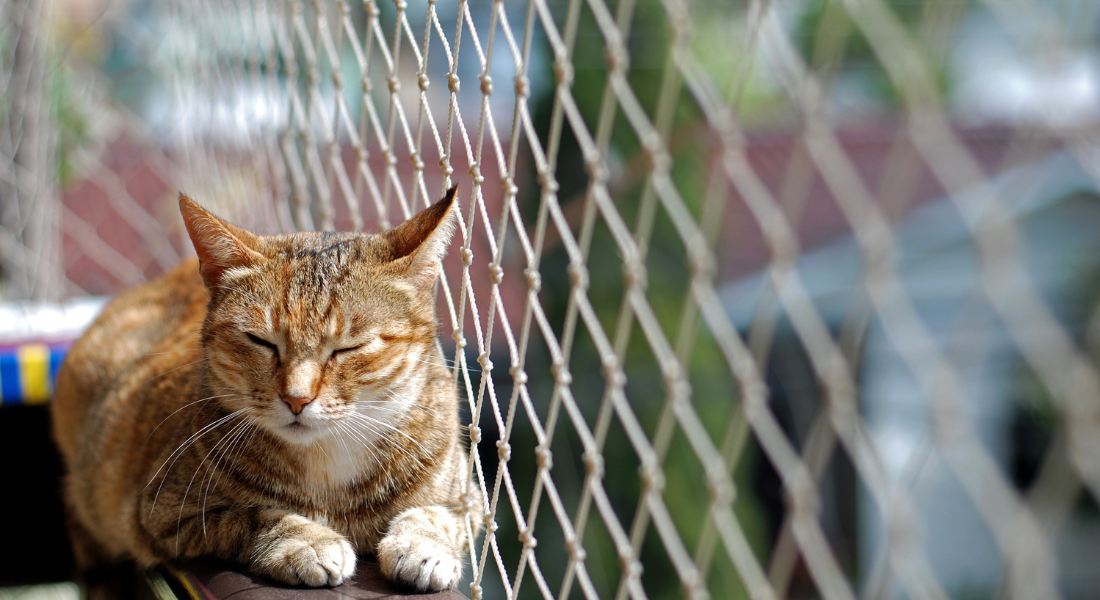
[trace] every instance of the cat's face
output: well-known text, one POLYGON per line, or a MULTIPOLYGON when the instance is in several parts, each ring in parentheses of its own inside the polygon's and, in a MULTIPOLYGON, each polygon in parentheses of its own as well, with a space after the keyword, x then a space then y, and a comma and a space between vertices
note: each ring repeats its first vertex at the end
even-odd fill
POLYGON ((226 388, 223 393, 244 394, 225 398, 224 403, 233 410, 248 407, 253 421, 290 442, 308 443, 338 427, 351 428, 365 436, 390 434, 391 422, 409 408, 436 334, 430 296, 397 280, 375 258, 369 239, 361 236, 324 236, 317 234, 300 234, 289 237, 264 240, 268 262, 257 268, 227 274, 206 323, 205 348, 210 378, 226 388))
POLYGON ((243 410, 247 419, 291 444, 307 444, 336 433, 365 443, 399 434, 393 424, 414 406, 430 369, 439 367, 439 358, 434 352, 436 329, 432 289, 438 260, 449 237, 450 202, 453 194, 400 227, 381 235, 301 233, 287 236, 258 237, 216 220, 204 211, 188 222, 212 299, 202 335, 210 391, 231 411, 243 410))

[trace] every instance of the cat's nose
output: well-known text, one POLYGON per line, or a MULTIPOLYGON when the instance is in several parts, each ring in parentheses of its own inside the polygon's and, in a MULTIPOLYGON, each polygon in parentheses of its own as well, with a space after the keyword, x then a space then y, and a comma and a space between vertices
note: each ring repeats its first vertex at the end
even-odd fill
POLYGON ((281 395, 280 397, 289 407, 293 414, 300 415, 304 409, 304 407, 313 401, 313 399, 305 396, 289 395, 281 395))
POLYGON ((315 362, 308 360, 296 360, 288 363, 284 376, 282 390, 279 397, 284 401, 295 415, 301 414, 305 407, 317 397, 320 385, 320 370, 315 362))

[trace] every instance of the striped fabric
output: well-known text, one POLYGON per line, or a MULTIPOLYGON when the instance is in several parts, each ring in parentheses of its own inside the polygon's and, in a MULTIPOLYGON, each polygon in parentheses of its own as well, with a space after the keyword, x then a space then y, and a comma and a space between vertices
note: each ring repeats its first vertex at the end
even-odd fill
POLYGON ((55 345, 32 343, 13 346, 0 346, 0 406, 44 404, 52 395, 57 372, 69 344, 55 345))

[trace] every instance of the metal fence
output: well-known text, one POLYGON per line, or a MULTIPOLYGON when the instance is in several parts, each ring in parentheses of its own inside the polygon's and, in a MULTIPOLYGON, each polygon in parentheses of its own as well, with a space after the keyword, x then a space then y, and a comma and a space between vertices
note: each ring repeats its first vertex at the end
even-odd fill
POLYGON ((429 0, 425 3, 178 0, 137 9, 114 21, 115 45, 133 44, 150 85, 138 116, 108 99, 95 104, 94 131, 69 156, 77 174, 57 193, 43 108, 45 51, 35 37, 38 3, 8 1, 3 34, 3 248, 6 294, 15 297, 111 292, 159 273, 190 251, 171 202, 177 189, 258 231, 388 228, 458 185, 463 217, 441 280, 440 320, 467 412, 471 462, 487 503, 483 533, 469 549, 472 597, 615 598, 1089 598, 1100 592, 1095 558, 1100 546, 1100 377, 1094 355, 1100 332, 1100 163, 1096 148, 1098 11, 1088 2, 830 0, 793 3, 666 0, 429 0))

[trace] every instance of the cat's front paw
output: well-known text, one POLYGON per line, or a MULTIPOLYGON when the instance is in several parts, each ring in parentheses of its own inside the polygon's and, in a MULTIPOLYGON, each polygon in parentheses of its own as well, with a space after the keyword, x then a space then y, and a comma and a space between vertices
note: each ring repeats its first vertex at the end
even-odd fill
POLYGON ((453 551, 426 536, 413 534, 386 536, 379 544, 377 551, 380 566, 384 575, 391 580, 419 591, 436 591, 455 588, 462 575, 463 563, 460 557, 455 557, 453 551))
POLYGON ((302 584, 313 587, 340 585, 354 574, 357 559, 354 548, 342 535, 324 526, 297 515, 287 515, 266 536, 255 552, 252 565, 254 570, 285 583, 296 585, 302 584))

